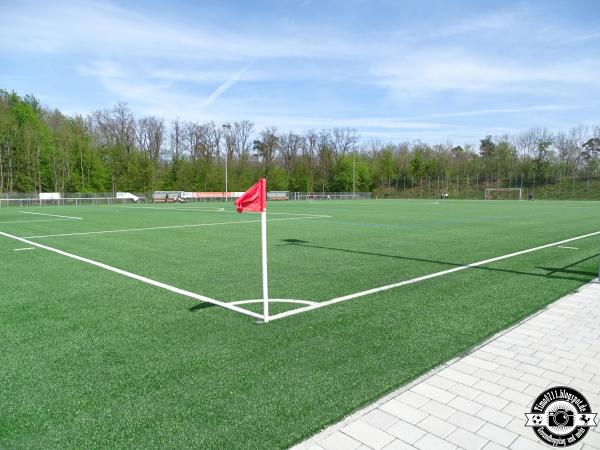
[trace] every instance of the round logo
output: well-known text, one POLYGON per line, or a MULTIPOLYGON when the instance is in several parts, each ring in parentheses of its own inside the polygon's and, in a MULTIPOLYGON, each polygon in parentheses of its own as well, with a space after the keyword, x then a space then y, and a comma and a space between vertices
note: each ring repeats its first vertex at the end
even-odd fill
POLYGON ((566 447, 574 444, 585 437, 590 428, 595 426, 596 413, 592 413, 591 408, 585 397, 577 390, 564 386, 558 386, 547 389, 534 400, 530 413, 526 413, 527 421, 526 426, 532 427, 537 437, 544 442, 555 447, 566 447))

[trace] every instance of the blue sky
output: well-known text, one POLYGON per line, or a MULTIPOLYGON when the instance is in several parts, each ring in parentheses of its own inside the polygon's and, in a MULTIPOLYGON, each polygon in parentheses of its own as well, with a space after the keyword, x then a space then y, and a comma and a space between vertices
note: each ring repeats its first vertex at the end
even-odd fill
POLYGON ((258 129, 272 125, 283 131, 343 127, 356 127, 363 138, 385 141, 474 142, 485 135, 514 134, 534 126, 558 130, 580 125, 600 126, 600 1, 549 1, 322 0, 121 2, 15 1, 0 0, 0 88, 37 96, 44 104, 70 114, 85 114, 126 101, 137 117, 154 115, 168 119, 223 122, 239 120, 252 120, 258 129))

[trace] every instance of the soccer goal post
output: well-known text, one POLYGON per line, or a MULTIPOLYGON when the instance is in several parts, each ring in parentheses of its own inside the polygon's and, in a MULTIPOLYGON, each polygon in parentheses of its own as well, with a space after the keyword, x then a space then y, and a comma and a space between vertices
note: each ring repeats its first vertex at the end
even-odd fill
POLYGON ((485 190, 485 200, 522 200, 522 188, 489 188, 485 190))

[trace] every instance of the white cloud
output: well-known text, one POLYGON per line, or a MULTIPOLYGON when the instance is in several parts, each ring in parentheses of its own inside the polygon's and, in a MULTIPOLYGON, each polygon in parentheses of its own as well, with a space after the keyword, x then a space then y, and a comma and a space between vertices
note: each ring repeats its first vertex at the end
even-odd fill
POLYGON ((461 51, 444 51, 435 50, 429 52, 425 51, 405 56, 402 62, 385 62, 373 67, 371 72, 385 86, 397 92, 414 94, 444 91, 462 91, 466 92, 515 90, 526 89, 532 92, 548 83, 577 83, 598 85, 596 74, 600 66, 597 62, 585 60, 581 61, 567 61, 550 65, 543 65, 538 62, 531 64, 517 64, 513 62, 504 62, 499 59, 480 58, 465 54, 461 51))

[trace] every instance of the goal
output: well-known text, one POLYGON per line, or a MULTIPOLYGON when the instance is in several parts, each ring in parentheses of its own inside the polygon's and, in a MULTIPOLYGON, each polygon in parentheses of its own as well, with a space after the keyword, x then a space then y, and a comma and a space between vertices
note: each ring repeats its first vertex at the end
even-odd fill
POLYGON ((485 200, 522 200, 522 188, 489 188, 485 190, 485 200))

